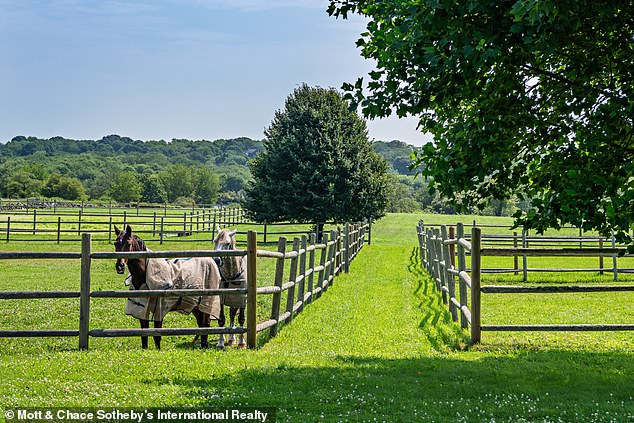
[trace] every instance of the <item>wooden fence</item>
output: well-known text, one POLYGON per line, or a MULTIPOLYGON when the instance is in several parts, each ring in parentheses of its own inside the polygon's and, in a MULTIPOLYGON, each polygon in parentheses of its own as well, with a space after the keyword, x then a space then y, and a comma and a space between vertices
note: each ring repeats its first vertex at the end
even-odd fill
MULTIPOLYGON (((614 235, 608 238, 596 235, 584 235, 580 229, 578 235, 573 236, 567 235, 529 235, 529 231, 515 232, 504 234, 482 234, 481 240, 483 247, 542 248, 556 247, 561 248, 569 248, 578 246, 579 249, 596 248, 602 249, 607 245, 617 251, 623 251, 616 243, 614 235)), ((616 282, 620 273, 634 273, 634 268, 621 266, 618 262, 618 254, 611 254, 609 262, 612 266, 606 267, 605 255, 598 255, 597 260, 598 267, 568 268, 544 268, 528 267, 528 255, 514 254, 513 267, 501 268, 483 268, 482 273, 513 273, 517 275, 521 272, 523 276, 523 281, 528 281, 528 274, 532 272, 539 273, 598 272, 602 275, 607 272, 612 273, 616 282), (522 262, 520 267, 519 261, 520 257, 522 262)), ((510 230, 508 226, 494 225, 483 225, 478 227, 483 227, 510 230)), ((425 229, 440 229, 443 225, 436 224, 432 225, 425 224, 425 229)), ((471 236, 469 232, 465 231, 465 239, 469 240, 471 236)), ((467 226, 463 224, 463 228, 476 227, 472 225, 467 226)), ((578 229, 569 227, 566 229, 578 229)))
MULTIPOLYGON (((198 234, 209 234, 211 240, 215 236, 217 228, 228 227, 238 227, 246 225, 259 228, 260 242, 267 243, 272 239, 276 240, 280 236, 292 236, 306 233, 306 230, 296 230, 297 224, 291 223, 257 223, 248 221, 242 208, 235 207, 185 210, 166 209, 162 211, 147 211, 136 209, 111 210, 107 212, 86 211, 82 208, 61 211, 33 209, 29 212, 22 211, 18 214, 10 212, 3 218, 0 211, 0 237, 6 242, 14 242, 53 241, 59 244, 66 241, 79 242, 83 233, 89 233, 101 236, 92 238, 96 241, 111 241, 114 236, 114 225, 124 226, 130 223, 136 233, 158 238, 159 244, 163 244, 165 238, 170 237, 171 242, 187 242, 190 236, 198 234)), ((239 230, 237 235, 246 237, 248 230, 239 230)), ((371 221, 368 225, 368 238, 371 243, 371 221)), ((331 221, 327 225, 335 225, 331 221)))
POLYGON ((334 230, 324 236, 322 243, 316 243, 316 235, 295 237, 291 251, 286 250, 286 238, 279 239, 277 252, 257 249, 257 233, 249 230, 246 250, 222 251, 211 250, 132 252, 91 252, 92 237, 89 233, 82 234, 82 252, 0 252, 0 259, 79 259, 81 263, 80 291, 0 291, 0 299, 79 298, 79 324, 77 330, 0 330, 0 337, 79 337, 79 349, 88 349, 90 337, 101 337, 187 335, 247 333, 247 347, 254 349, 257 345, 257 333, 269 328, 272 337, 278 332, 280 323, 292 321, 294 315, 301 312, 305 305, 317 298, 333 284, 335 276, 342 271, 348 272, 350 262, 354 259, 363 246, 367 224, 346 224, 342 233, 334 230), (235 289, 195 290, 91 291, 91 262, 96 259, 178 257, 195 257, 246 256, 248 269, 247 288, 235 289), (187 295, 202 295, 209 296, 223 294, 247 294, 247 326, 234 328, 158 328, 136 329, 90 329, 90 305, 94 298, 166 297, 177 297, 187 295), (270 257, 277 260, 274 286, 257 287, 257 257, 270 257), (257 318, 258 295, 273 295, 270 319, 258 324, 257 318), (287 260, 291 261, 288 281, 284 281, 284 267, 287 260), (281 294, 288 290, 286 306, 282 313, 281 294))
POLYGON ((124 226, 128 223, 135 228, 135 232, 159 238, 161 245, 165 236, 183 237, 201 233, 214 233, 218 227, 231 226, 247 223, 246 216, 241 208, 225 208, 203 209, 191 211, 170 209, 168 215, 167 210, 161 211, 118 210, 112 210, 108 212, 98 212, 82 209, 58 211, 32 209, 28 214, 22 211, 21 213, 10 212, 4 218, 0 218, 0 233, 6 242, 15 241, 47 241, 56 240, 58 244, 62 241, 78 241, 83 233, 102 234, 103 238, 95 240, 112 240, 114 224, 124 226), (35 238, 36 235, 45 235, 45 238, 35 238), (20 238, 20 234, 30 236, 20 238))
POLYGON ((516 286, 482 285, 483 268, 482 267, 482 256, 532 257, 598 257, 623 255, 625 250, 617 248, 519 248, 483 247, 483 238, 480 227, 472 227, 470 239, 465 238, 464 224, 458 223, 455 228, 442 225, 438 228, 426 228, 423 221, 418 222, 417 233, 422 263, 430 274, 442 296, 443 302, 448 305, 453 320, 458 322, 458 312, 462 328, 471 328, 471 343, 480 343, 482 331, 611 331, 634 330, 634 324, 562 324, 540 325, 481 325, 481 294, 546 293, 611 292, 622 291, 634 291, 634 285, 600 285, 582 286, 578 285, 538 286, 516 286), (470 255, 471 267, 467 268, 467 255, 470 255), (456 291, 456 277, 458 281, 458 291, 456 291))

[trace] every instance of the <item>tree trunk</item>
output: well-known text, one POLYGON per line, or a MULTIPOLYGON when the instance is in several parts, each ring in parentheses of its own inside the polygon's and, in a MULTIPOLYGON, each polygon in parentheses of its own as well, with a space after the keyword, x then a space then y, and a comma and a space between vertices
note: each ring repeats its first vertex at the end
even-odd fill
POLYGON ((316 238, 318 243, 321 243, 323 239, 324 223, 315 223, 314 226, 314 231, 316 234, 316 238))

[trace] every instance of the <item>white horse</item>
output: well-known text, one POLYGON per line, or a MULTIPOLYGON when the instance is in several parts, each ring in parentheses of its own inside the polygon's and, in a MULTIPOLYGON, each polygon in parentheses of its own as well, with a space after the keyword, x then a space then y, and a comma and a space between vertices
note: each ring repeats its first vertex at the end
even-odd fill
MULTIPOLYGON (((221 288, 246 288, 247 274, 247 269, 246 256, 217 257, 217 262, 221 277, 221 288)), ((234 327, 235 318, 237 313, 239 326, 244 328, 245 318, 246 294, 222 295, 220 316, 218 323, 220 327, 224 327, 225 322, 224 311, 224 306, 227 305, 230 309, 230 328, 234 327)), ((235 235, 237 230, 231 231, 227 229, 219 230, 214 242, 215 250, 236 250, 236 245, 235 235)), ((237 348, 246 348, 246 343, 242 332, 238 337, 237 348)), ((232 346, 235 342, 234 334, 228 334, 227 346, 232 346)), ((217 346, 224 349, 224 335, 220 334, 217 346)))

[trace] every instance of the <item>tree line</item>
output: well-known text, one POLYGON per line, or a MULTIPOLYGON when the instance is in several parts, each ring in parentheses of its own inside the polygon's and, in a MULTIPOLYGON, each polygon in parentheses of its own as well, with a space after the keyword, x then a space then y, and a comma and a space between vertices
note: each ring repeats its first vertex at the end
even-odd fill
MULTIPOLYGON (((141 141, 116 135, 110 135, 98 140, 76 140, 57 137, 47 139, 19 136, 0 146, 0 196, 4 198, 29 198, 38 197, 83 200, 93 199, 132 202, 168 203, 189 205, 193 202, 200 204, 237 204, 244 199, 244 190, 251 176, 247 163, 263 148, 263 141, 246 138, 195 141, 179 139, 170 141, 141 141)), ((390 175, 390 191, 387 212, 412 212, 455 213, 448 201, 437 194, 430 194, 427 181, 414 175, 414 171, 408 169, 415 147, 397 140, 372 142, 373 149, 387 161, 390 175)), ((492 202, 483 214, 510 215, 523 205, 517 200, 492 202)))
POLYGON ((244 138, 210 141, 196 141, 175 139, 170 142, 160 141, 141 141, 115 135, 110 135, 98 140, 76 140, 57 137, 47 139, 19 136, 4 144, 0 144, 0 196, 10 198, 46 197, 73 200, 101 199, 122 202, 136 202, 197 204, 234 203, 239 202, 242 191, 250 175, 246 164, 262 147, 261 141, 244 138))

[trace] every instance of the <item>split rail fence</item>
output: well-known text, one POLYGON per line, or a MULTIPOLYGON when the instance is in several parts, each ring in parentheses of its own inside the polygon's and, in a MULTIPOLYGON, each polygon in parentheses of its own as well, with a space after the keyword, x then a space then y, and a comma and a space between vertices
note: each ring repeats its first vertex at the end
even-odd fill
MULTIPOLYGON (((228 207, 186 210, 166 209, 150 211, 137 208, 119 210, 110 208, 107 212, 92 211, 83 207, 72 210, 34 209, 5 212, 5 217, 0 217, 0 237, 6 242, 54 241, 58 244, 68 241, 79 242, 83 233, 92 233, 94 241, 112 241, 114 234, 114 224, 124 228, 128 223, 134 228, 134 232, 146 236, 158 237, 161 245, 166 237, 171 237, 170 242, 189 241, 188 237, 198 234, 211 234, 211 239, 215 236, 217 228, 245 225, 259 228, 260 241, 266 243, 281 236, 292 236, 306 233, 306 230, 296 230, 297 224, 287 223, 258 223, 248 221, 242 208, 236 207, 228 207)), ((248 230, 239 230, 238 234, 242 236, 247 235, 248 230)), ((371 221, 368 228, 368 237, 371 238, 371 221)))
MULTIPOLYGON (((472 227, 470 239, 465 236, 465 228, 462 223, 449 227, 442 225, 436 228, 426 228, 422 219, 417 226, 417 233, 422 263, 429 273, 442 297, 443 303, 448 305, 453 321, 459 320, 463 329, 471 328, 471 343, 480 343, 482 331, 613 331, 634 330, 634 324, 559 324, 537 325, 482 325, 481 294, 551 293, 617 292, 634 291, 634 285, 596 285, 518 286, 482 285, 483 270, 482 263, 482 256, 513 257, 598 257, 624 255, 623 249, 615 248, 519 248, 483 247, 483 236, 480 227, 472 227), (470 267, 467 267, 467 256, 470 256, 470 267)), ((488 269, 489 273, 501 269, 488 269)), ((542 271, 554 271, 554 269, 542 269, 542 271)), ((618 274, 618 270, 614 270, 615 278, 618 274)))
POLYGON ((246 250, 221 251, 217 250, 120 252, 93 252, 91 248, 92 238, 90 233, 82 234, 82 252, 0 252, 0 260, 19 259, 79 259, 81 263, 80 291, 0 291, 0 300, 13 300, 55 298, 79 298, 79 322, 77 330, 44 329, 40 330, 0 330, 0 337, 79 337, 79 349, 88 349, 90 337, 168 336, 173 335, 234 334, 247 333, 247 348, 257 348, 257 333, 270 329, 270 336, 276 336, 281 323, 288 323, 310 303, 321 296, 334 282, 336 275, 343 271, 348 273, 350 264, 364 246, 367 224, 346 224, 342 232, 334 230, 324 235, 321 242, 317 243, 315 234, 293 238, 292 248, 287 249, 287 240, 284 236, 279 239, 277 251, 257 250, 257 231, 248 231, 246 250), (91 289, 91 262, 96 259, 139 258, 170 258, 185 257, 214 257, 247 256, 247 287, 234 289, 115 291, 95 291, 91 289), (247 294, 246 327, 227 328, 155 328, 133 329, 90 329, 90 302, 100 298, 210 296, 226 294, 247 294), (257 257, 275 258, 276 266, 274 285, 258 287, 257 257), (261 323, 257 322, 258 295, 273 295, 270 318, 261 323), (289 265, 288 279, 284 280, 286 261, 289 265), (286 291, 286 304, 282 305, 282 295, 286 291))
POLYGON ((122 226, 129 224, 135 228, 136 233, 159 237, 161 245, 165 236, 185 237, 200 233, 215 233, 216 228, 247 223, 243 210, 235 207, 192 210, 180 210, 170 209, 147 211, 137 209, 111 210, 105 212, 93 211, 80 208, 73 210, 41 210, 35 208, 28 212, 22 211, 5 212, 5 217, 0 219, 0 233, 6 242, 15 241, 50 241, 55 240, 58 244, 62 241, 78 241, 83 233, 101 234, 102 238, 97 240, 112 240, 114 233, 114 225, 118 224, 122 226), (35 238, 36 234, 44 237, 35 238))

